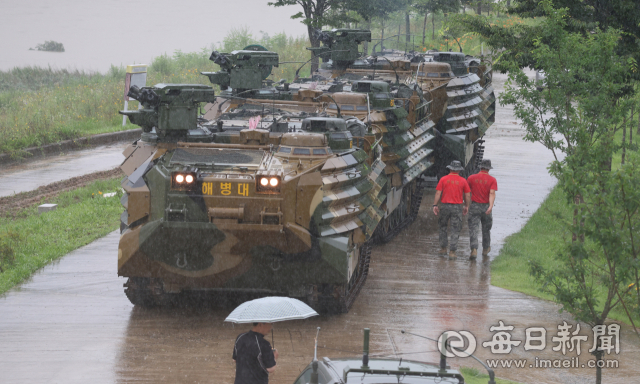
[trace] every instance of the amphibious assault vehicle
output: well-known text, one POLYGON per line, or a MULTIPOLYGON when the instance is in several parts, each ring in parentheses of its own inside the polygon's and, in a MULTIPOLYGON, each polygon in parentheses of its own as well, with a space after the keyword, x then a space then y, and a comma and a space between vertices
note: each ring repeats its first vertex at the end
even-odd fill
MULTIPOLYGON (((424 147, 432 137, 428 132, 428 101, 408 111, 399 106, 371 113, 371 122, 387 132, 354 138, 342 118, 320 117, 304 119, 298 132, 283 133, 257 129, 241 130, 237 133, 215 132, 196 124, 196 105, 211 96, 210 89, 201 86, 161 85, 141 90, 156 97, 140 98, 145 109, 126 112, 132 122, 141 125, 157 142, 139 141, 125 152, 127 158, 122 167, 127 175, 122 185, 127 193, 123 198, 123 228, 118 255, 120 275, 129 277, 126 294, 134 304, 151 305, 171 299, 184 291, 244 292, 298 297, 323 310, 347 311, 366 278, 372 242, 380 222, 386 220, 386 229, 398 229, 417 213, 421 196, 415 180, 430 164, 427 158, 430 151, 424 147), (411 140, 416 135, 422 138, 420 144, 411 140)), ((410 91, 412 99, 419 99, 416 91, 410 91)))
POLYGON ((221 65, 220 72, 204 73, 213 82, 227 88, 219 95, 205 85, 165 84, 131 90, 131 97, 141 102, 143 109, 121 112, 143 128, 143 137, 125 150, 123 212, 118 257, 118 275, 128 277, 125 292, 132 303, 147 306, 168 303, 190 292, 209 292, 213 294, 244 293, 255 295, 283 295, 300 298, 322 311, 348 311, 367 276, 371 248, 375 241, 388 241, 416 217, 422 197, 419 177, 439 174, 452 157, 472 167, 480 138, 490 123, 491 87, 481 86, 479 77, 456 77, 445 86, 423 92, 424 86, 371 79, 333 83, 327 89, 287 88, 287 84, 266 88, 259 86, 270 66, 278 65, 277 53, 247 49, 229 54, 212 53, 212 59, 221 65), (198 115, 202 103, 211 103, 220 113, 212 122, 198 115))

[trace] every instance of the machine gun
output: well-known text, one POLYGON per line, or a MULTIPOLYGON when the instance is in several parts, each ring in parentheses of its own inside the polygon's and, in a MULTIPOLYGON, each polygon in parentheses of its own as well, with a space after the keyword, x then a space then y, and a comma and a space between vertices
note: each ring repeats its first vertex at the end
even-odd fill
POLYGON ((215 96, 213 88, 205 85, 177 84, 158 84, 152 87, 142 87, 132 86, 127 96, 137 100, 142 104, 143 109, 128 111, 119 111, 119 113, 129 117, 130 122, 140 126, 144 132, 150 132, 155 126, 158 137, 166 141, 174 141, 186 136, 189 130, 197 129, 197 116, 199 104, 205 102, 211 103, 215 102, 215 96))
POLYGON ((324 62, 332 61, 335 69, 344 69, 361 56, 358 50, 359 44, 363 42, 371 42, 371 31, 362 29, 335 29, 328 31, 315 30, 316 38, 322 43, 322 47, 308 47, 307 49, 313 52, 314 56, 318 56, 322 58, 324 62))
POLYGON ((208 77, 211 83, 219 85, 223 91, 230 87, 234 96, 250 90, 262 88, 262 81, 266 79, 271 73, 273 66, 278 67, 279 61, 279 57, 277 53, 264 50, 249 50, 245 49, 226 53, 212 52, 210 60, 219 65, 222 69, 217 72, 202 72, 202 74, 208 77))

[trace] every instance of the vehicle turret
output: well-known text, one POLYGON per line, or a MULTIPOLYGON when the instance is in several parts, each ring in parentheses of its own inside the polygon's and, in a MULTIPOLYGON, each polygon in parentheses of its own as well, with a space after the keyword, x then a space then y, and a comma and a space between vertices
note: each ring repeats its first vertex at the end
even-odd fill
POLYGON ((131 123, 138 125, 146 132, 150 132, 155 127, 158 138, 170 141, 183 138, 187 135, 188 131, 197 129, 197 123, 198 111, 200 103, 215 103, 215 96, 213 88, 205 85, 191 84, 158 84, 152 87, 142 87, 132 86, 128 95, 141 103, 143 109, 128 111, 118 111, 123 115, 128 116, 131 123))
POLYGON ((340 68, 344 69, 361 56, 358 50, 358 45, 363 42, 371 42, 371 31, 360 29, 335 29, 328 31, 316 31, 317 38, 322 43, 322 47, 308 47, 307 49, 313 52, 315 56, 321 57, 325 63, 331 61, 335 69, 340 68))
POLYGON ((222 68, 217 72, 202 72, 202 74, 208 77, 211 83, 219 85, 223 91, 230 87, 233 91, 234 96, 240 93, 248 93, 247 91, 260 89, 263 81, 270 75, 273 67, 278 67, 279 63, 279 57, 277 53, 264 50, 239 50, 229 53, 220 53, 214 50, 209 59, 222 68))

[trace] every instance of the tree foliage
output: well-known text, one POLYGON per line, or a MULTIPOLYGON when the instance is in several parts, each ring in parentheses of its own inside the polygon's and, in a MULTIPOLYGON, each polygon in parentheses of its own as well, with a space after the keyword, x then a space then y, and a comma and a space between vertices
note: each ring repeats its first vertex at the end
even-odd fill
POLYGON ((451 12, 453 13, 457 12, 461 9, 462 5, 461 0, 415 0, 412 6, 415 11, 419 14, 432 13, 444 12, 445 13, 451 12))
POLYGON ((559 153, 572 154, 575 147, 582 144, 591 146, 606 134, 610 126, 618 126, 622 119, 623 111, 630 106, 620 97, 629 91, 629 66, 625 58, 614 54, 620 33, 616 30, 601 31, 585 36, 578 33, 569 33, 564 28, 566 23, 563 11, 557 11, 542 24, 533 40, 534 47, 528 54, 544 71, 544 84, 537 83, 520 70, 520 58, 513 55, 503 55, 502 66, 509 70, 510 76, 506 92, 502 99, 503 104, 516 104, 516 116, 523 122, 526 129, 526 140, 540 142, 552 151, 556 159, 560 158, 559 153), (537 91, 541 87, 545 87, 542 92, 537 91))
MULTIPOLYGON (((514 54, 502 55, 502 66, 509 71, 509 78, 501 103, 514 105, 515 115, 521 120, 526 131, 525 140, 539 142, 554 153, 556 160, 548 168, 556 178, 569 204, 575 204, 574 221, 565 223, 572 236, 557 256, 557 264, 551 268, 532 262, 531 272, 556 301, 579 320, 595 326, 603 324, 611 310, 617 306, 623 306, 631 321, 640 314, 640 296, 634 287, 639 287, 640 215, 640 157, 636 146, 618 142, 615 134, 626 126, 629 109, 634 101, 630 61, 618 52, 622 31, 610 27, 604 30, 597 27, 587 34, 571 30, 567 9, 554 9, 549 0, 541 2, 546 16, 537 28, 528 29, 532 45, 526 56, 543 69, 546 77, 541 84, 530 78, 521 70, 522 58, 514 54), (625 146, 628 161, 618 168, 612 167, 612 158, 625 146)), ((505 49, 524 48, 515 41, 505 49)), ((601 351, 596 351, 596 357, 601 359, 601 351)))
POLYGON ((345 2, 345 8, 354 11, 366 22, 371 22, 374 18, 383 19, 387 19, 389 15, 395 12, 404 10, 408 7, 410 0, 349 0, 345 2))
MULTIPOLYGON (((415 0, 412 7, 415 12, 419 14, 425 15, 425 17, 429 14, 431 14, 432 26, 432 39, 435 38, 435 14, 440 13, 454 13, 459 11, 462 6, 461 0, 415 0)), ((425 21, 426 24, 426 18, 425 21)), ((423 39, 424 42, 424 36, 423 39)))
POLYGON ((336 0, 278 0, 274 2, 268 2, 268 5, 276 7, 295 5, 300 5, 303 10, 291 16, 292 19, 303 19, 300 21, 309 27, 307 28, 320 29, 327 25, 335 25, 344 16, 339 13, 330 12, 331 10, 340 9, 343 5, 344 1, 336 0))
MULTIPOLYGON (((554 6, 559 9, 566 9, 566 29, 572 32, 588 33, 597 28, 605 30, 611 27, 621 31, 621 39, 618 47, 620 54, 628 54, 638 50, 637 42, 640 38, 640 3, 636 0, 554 0, 554 6)), ((510 8, 510 12, 516 13, 524 17, 534 17, 545 16, 545 9, 539 0, 520 0, 510 8)))
MULTIPOLYGON (((344 1, 340 0, 278 0, 274 2, 268 2, 268 5, 276 7, 295 5, 300 5, 303 10, 291 16, 292 19, 303 19, 300 21, 307 26, 309 40, 312 47, 319 47, 320 43, 316 34, 316 30, 321 30, 324 26, 331 25, 336 25, 342 22, 350 21, 346 13, 342 11, 344 8, 344 1)), ((318 61, 315 57, 311 70, 313 73, 318 67, 318 61)))
MULTIPOLYGON (((597 29, 606 30, 611 27, 620 31, 620 38, 616 47, 615 54, 622 56, 633 55, 636 61, 640 61, 640 51, 638 47, 640 43, 640 2, 633 0, 554 0, 553 4, 558 9, 565 9, 563 29, 569 32, 581 34, 585 36, 592 33, 597 29)), ((524 25, 519 25, 509 28, 505 28, 500 25, 494 25, 485 17, 467 14, 461 14, 454 17, 455 22, 463 26, 470 31, 478 33, 486 39, 488 45, 497 50, 505 49, 504 56, 515 56, 520 67, 541 68, 540 64, 535 61, 531 54, 535 46, 535 39, 542 34, 542 24, 524 25)), ((520 0, 507 8, 508 12, 523 17, 533 17, 544 18, 548 16, 544 1, 534 0, 520 0)), ((543 43, 552 44, 553 36, 547 35, 543 43)), ((507 70, 499 61, 495 68, 503 71, 507 70)))
MULTIPOLYGON (((45 43, 36 45, 35 50, 41 51, 60 52, 65 52, 65 50, 63 44, 55 41, 45 41, 45 43)), ((33 50, 32 48, 29 50, 33 50)))

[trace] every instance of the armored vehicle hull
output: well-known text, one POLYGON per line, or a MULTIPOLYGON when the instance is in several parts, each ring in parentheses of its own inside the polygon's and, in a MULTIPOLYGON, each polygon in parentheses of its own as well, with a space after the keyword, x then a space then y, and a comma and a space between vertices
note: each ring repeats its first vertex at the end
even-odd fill
MULTIPOLYGON (((148 215, 140 219, 128 209, 125 213, 127 224, 122 234, 118 255, 119 275, 129 277, 126 292, 132 303, 144 305, 161 304, 181 292, 196 291, 239 292, 298 297, 323 310, 347 311, 366 277, 373 233, 383 214, 380 210, 382 194, 387 181, 382 161, 359 149, 331 155, 325 135, 296 133, 269 138, 279 143, 277 153, 256 145, 239 144, 233 145, 179 143, 172 147, 155 149, 144 163, 155 163, 139 179, 134 171, 123 182, 127 208, 135 201, 135 210, 148 215), (192 186, 176 182, 193 176, 192 186)), ((145 144, 138 144, 128 161, 134 161, 134 152, 149 150, 145 144)))

